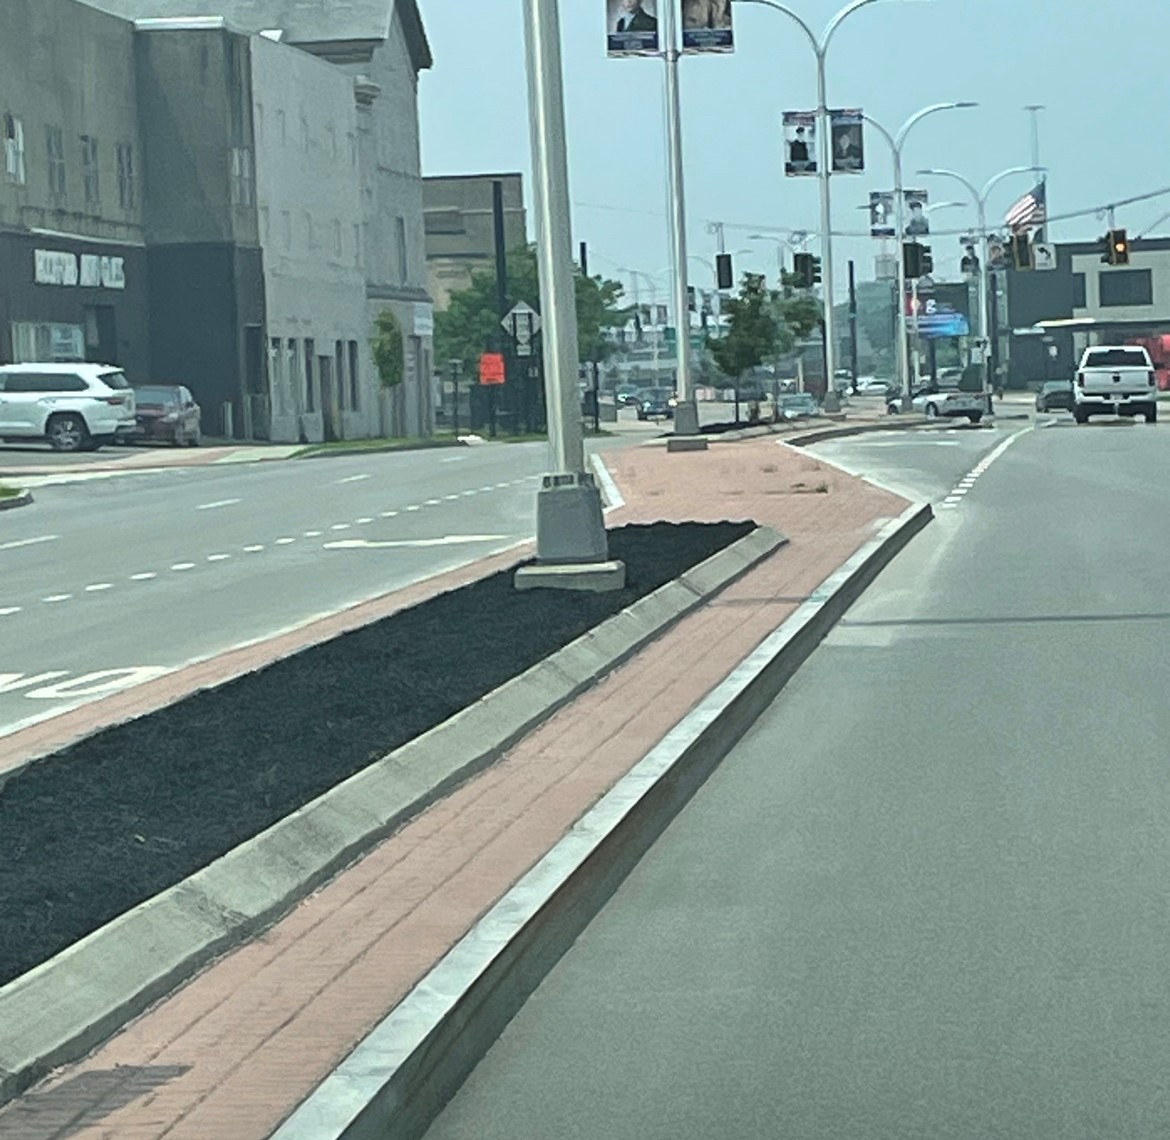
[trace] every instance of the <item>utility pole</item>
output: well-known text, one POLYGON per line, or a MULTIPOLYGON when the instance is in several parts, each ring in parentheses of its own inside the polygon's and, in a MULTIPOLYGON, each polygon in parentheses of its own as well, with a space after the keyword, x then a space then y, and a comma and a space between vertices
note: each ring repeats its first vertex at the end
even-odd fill
MULTIPOLYGON (((1023 108, 1030 114, 1031 124, 1031 153, 1033 174, 1038 184, 1043 181, 1046 190, 1047 177, 1041 167, 1040 154, 1039 113, 1046 109, 1044 105, 1031 104, 1023 108)), ((1036 240, 1046 242, 1047 224, 1046 222, 1037 229, 1036 240)))
POLYGON ((578 345, 560 23, 558 0, 523 0, 533 174, 533 194, 542 321, 541 349, 544 363, 552 470, 544 478, 537 499, 537 561, 516 571, 516 589, 547 587, 575 590, 606 591, 625 587, 625 564, 608 560, 608 544, 600 493, 592 476, 586 469, 578 387, 578 345))
MULTIPOLYGON (((493 180, 492 187, 493 218, 497 303, 498 317, 502 323, 508 315, 506 245, 503 185, 502 180, 493 180)), ((489 390, 489 436, 494 439, 497 434, 497 385, 492 385, 489 390)), ((505 387, 507 384, 511 354, 508 334, 502 331, 499 342, 505 363, 505 387)))
POLYGON ((859 352, 858 349, 858 320, 855 273, 855 261, 849 260, 848 266, 849 312, 850 344, 851 344, 850 359, 852 378, 851 382, 853 394, 857 394, 858 388, 859 352))

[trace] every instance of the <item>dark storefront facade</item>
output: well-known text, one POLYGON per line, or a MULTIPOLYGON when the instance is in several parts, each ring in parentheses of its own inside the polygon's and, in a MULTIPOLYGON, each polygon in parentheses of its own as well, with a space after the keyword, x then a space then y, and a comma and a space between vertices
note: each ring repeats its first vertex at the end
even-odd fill
POLYGON ((123 367, 133 384, 150 380, 148 333, 148 282, 146 250, 141 247, 68 238, 58 235, 0 232, 0 264, 3 268, 0 289, 0 360, 17 363, 43 361, 88 361, 123 367))

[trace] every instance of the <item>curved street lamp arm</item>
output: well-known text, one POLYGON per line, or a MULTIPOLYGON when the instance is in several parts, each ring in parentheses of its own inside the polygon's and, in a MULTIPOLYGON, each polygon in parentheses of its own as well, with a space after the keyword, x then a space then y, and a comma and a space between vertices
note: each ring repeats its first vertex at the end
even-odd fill
POLYGON ((896 137, 896 142, 899 150, 904 143, 909 132, 918 122, 931 115, 944 111, 959 109, 969 109, 978 105, 972 101, 949 101, 931 105, 922 109, 910 117, 903 125, 896 137))
MULTIPOLYGON (((811 27, 795 11, 776 0, 733 0, 734 3, 743 4, 759 4, 778 11, 794 20, 802 29, 808 38, 814 50, 819 55, 822 50, 821 45, 811 27)), ((862 3, 869 3, 873 0, 861 0, 862 3)))
POLYGON ((870 4, 877 2, 877 0, 853 0, 836 14, 825 29, 818 49, 822 54, 826 52, 834 34, 843 21, 856 11, 870 4))
POLYGON ((959 182, 969 191, 975 204, 980 207, 984 200, 976 186, 964 176, 954 171, 939 169, 926 169, 916 172, 920 175, 934 177, 950 178, 959 182))
POLYGON ((880 123, 875 119, 868 115, 863 113, 861 118, 881 134, 889 145, 892 152, 897 153, 899 147, 899 143, 891 133, 880 123))
POLYGON ((991 190, 1002 180, 1010 176, 1018 174, 1034 174, 1033 168, 1029 166, 1019 166, 1004 170, 994 176, 986 183, 980 196, 985 202, 991 190))

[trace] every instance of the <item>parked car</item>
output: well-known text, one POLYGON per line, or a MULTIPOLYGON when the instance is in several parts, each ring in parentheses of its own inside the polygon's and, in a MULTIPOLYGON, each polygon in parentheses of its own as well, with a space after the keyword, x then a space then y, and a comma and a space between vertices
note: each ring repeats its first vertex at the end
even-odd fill
MULTIPOLYGON (((956 389, 945 389, 940 386, 929 386, 914 393, 912 400, 912 411, 923 415, 928 419, 966 417, 973 425, 981 422, 985 409, 985 399, 978 393, 963 392, 956 389)), ((889 414, 899 414, 902 410, 901 399, 888 396, 887 410, 889 414)))
POLYGON ((46 440, 55 450, 68 452, 94 450, 119 438, 132 436, 136 428, 135 396, 122 370, 112 366, 90 363, 26 363, 0 366, 0 437, 5 441, 46 440))
POLYGON ((1037 393, 1035 401, 1035 407, 1037 412, 1049 412, 1057 409, 1072 410, 1074 401, 1073 386, 1070 380, 1046 381, 1037 393))
POLYGON ((886 396, 894 394, 892 382, 871 376, 863 376, 858 379, 858 395, 873 395, 886 396))
POLYGON ((812 417, 819 415, 821 410, 813 394, 805 392, 781 396, 778 405, 780 418, 789 420, 812 417))
POLYGON ((675 406, 677 402, 674 391, 669 388, 653 388, 640 391, 637 397, 637 415, 639 420, 646 420, 654 418, 673 419, 675 406))
POLYGON ((199 446, 201 442, 201 410, 189 389, 180 385, 151 385, 135 389, 136 403, 136 440, 169 442, 176 446, 199 446))
POLYGON ((619 384, 615 390, 615 401, 618 406, 635 406, 637 402, 639 388, 632 384, 619 384))

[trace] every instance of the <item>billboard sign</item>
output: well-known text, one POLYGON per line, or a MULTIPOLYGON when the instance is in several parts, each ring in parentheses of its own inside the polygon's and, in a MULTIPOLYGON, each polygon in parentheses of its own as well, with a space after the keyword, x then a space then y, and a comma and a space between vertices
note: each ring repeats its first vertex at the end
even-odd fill
MULTIPOLYGON (((918 335, 926 339, 952 338, 970 335, 970 292, 967 283, 949 284, 936 283, 927 290, 920 290, 917 299, 918 308, 917 321, 918 335)), ((907 315, 913 319, 915 299, 908 291, 906 298, 907 315)))

